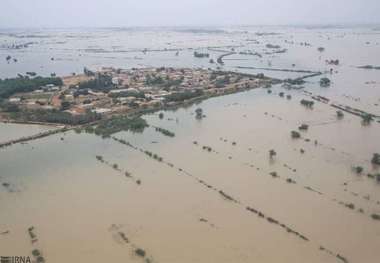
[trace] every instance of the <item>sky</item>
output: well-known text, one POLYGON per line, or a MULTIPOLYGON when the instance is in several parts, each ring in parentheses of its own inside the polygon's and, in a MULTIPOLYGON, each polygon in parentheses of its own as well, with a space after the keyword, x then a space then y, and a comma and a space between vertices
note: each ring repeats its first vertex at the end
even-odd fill
POLYGON ((380 24, 380 0, 0 0, 0 28, 15 27, 123 27, 146 26, 216 26, 239 25, 306 25, 341 24, 380 24))

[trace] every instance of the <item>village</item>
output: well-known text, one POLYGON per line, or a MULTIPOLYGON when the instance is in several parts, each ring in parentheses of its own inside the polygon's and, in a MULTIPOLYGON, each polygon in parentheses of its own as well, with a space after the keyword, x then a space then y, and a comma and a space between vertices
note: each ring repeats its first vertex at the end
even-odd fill
MULTIPOLYGON (((260 87, 269 87, 274 80, 266 77, 262 74, 252 75, 231 72, 213 71, 208 69, 170 68, 147 68, 126 70, 107 67, 95 72, 85 68, 83 74, 75 74, 61 78, 62 85, 47 84, 43 86, 33 88, 27 92, 16 92, 7 98, 6 105, 0 113, 2 120, 10 121, 21 120, 25 122, 36 122, 61 123, 60 118, 56 118, 60 114, 67 116, 77 117, 91 115, 95 115, 99 118, 143 110, 151 110, 174 106, 187 102, 214 96, 222 95, 260 87), (45 113, 54 113, 55 118, 47 118, 45 113), (42 113, 45 117, 40 119, 34 113, 42 113)), ((78 124, 68 122, 62 124, 78 124)))

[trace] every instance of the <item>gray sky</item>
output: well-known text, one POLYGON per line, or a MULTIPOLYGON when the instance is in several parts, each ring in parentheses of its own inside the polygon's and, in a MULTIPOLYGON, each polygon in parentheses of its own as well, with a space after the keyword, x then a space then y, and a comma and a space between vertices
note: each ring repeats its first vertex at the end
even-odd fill
POLYGON ((37 27, 124 26, 170 26, 231 25, 269 25, 292 24, 325 24, 380 23, 380 0, 132 0, 0 0, 1 13, 0 18, 0 27, 37 27))

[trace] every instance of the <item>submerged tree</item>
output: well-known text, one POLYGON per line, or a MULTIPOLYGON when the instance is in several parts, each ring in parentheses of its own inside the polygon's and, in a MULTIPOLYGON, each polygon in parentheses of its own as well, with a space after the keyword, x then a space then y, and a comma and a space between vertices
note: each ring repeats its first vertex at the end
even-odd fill
POLYGON ((361 174, 364 170, 364 168, 360 166, 356 166, 355 168, 354 166, 354 170, 357 174, 361 174))
POLYGON ((309 126, 310 125, 305 124, 301 124, 303 125, 299 126, 299 130, 304 130, 304 131, 308 130, 309 126))
POLYGON ((329 78, 323 77, 325 78, 321 78, 320 81, 320 86, 323 87, 329 87, 331 84, 331 80, 329 78))
POLYGON ((337 111, 336 114, 338 119, 342 119, 344 116, 343 112, 341 111, 337 111))
POLYGON ((318 47, 318 51, 321 52, 325 51, 325 48, 323 47, 318 47))
POLYGON ((378 153, 374 153, 373 156, 372 161, 371 159, 372 164, 380 165, 380 154, 378 153))
POLYGON ((367 114, 364 114, 360 117, 362 117, 362 120, 363 124, 370 124, 373 120, 373 116, 371 114, 365 113, 367 114))
POLYGON ((301 135, 299 132, 295 131, 291 131, 291 137, 294 139, 298 139, 302 136, 301 135))
POLYGON ((272 149, 269 151, 269 155, 271 159, 278 154, 276 152, 274 149, 272 149))
POLYGON ((311 101, 303 99, 300 101, 301 105, 302 105, 308 108, 312 108, 314 104, 314 101, 311 101))
POLYGON ((195 110, 196 116, 197 119, 202 119, 203 117, 203 110, 201 108, 198 108, 195 110))

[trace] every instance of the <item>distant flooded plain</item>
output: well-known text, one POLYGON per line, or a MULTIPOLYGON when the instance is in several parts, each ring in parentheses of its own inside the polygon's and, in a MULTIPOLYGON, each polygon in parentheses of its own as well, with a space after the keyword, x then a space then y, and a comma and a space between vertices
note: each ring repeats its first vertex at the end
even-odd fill
MULTIPOLYGON (((380 174, 380 168, 371 164, 372 154, 380 152, 380 125, 376 120, 365 126, 360 117, 347 113, 340 120, 336 115, 337 109, 328 104, 316 101, 311 109, 300 104, 301 100, 320 95, 335 103, 357 108, 380 116, 380 71, 356 68, 365 65, 380 65, 380 32, 367 28, 339 28, 317 29, 291 28, 234 28, 222 33, 206 33, 163 31, 130 31, 44 32, 4 32, 0 37, 1 44, 33 38, 38 43, 24 50, 0 49, 1 56, 9 53, 20 59, 11 65, 0 61, 1 77, 11 77, 23 71, 35 71, 41 74, 80 72, 84 66, 118 66, 124 68, 139 66, 217 67, 191 56, 194 49, 208 50, 215 58, 221 53, 213 49, 234 49, 237 54, 226 57, 222 69, 264 74, 281 79, 298 77, 306 74, 294 72, 274 71, 270 69, 297 69, 323 72, 322 76, 305 79, 304 88, 297 90, 274 86, 270 94, 265 88, 210 99, 192 106, 171 111, 162 111, 164 117, 159 119, 159 112, 143 116, 150 126, 141 133, 120 132, 107 139, 90 134, 71 131, 0 149, 0 249, 9 255, 32 256, 32 251, 38 248, 47 262, 106 262, 110 261, 143 262, 347 262, 376 263, 380 257, 380 222, 372 216, 380 214, 380 182, 366 174, 380 174), (265 54, 268 42, 287 49, 285 53, 265 54), (187 49, 176 56, 173 51, 153 51, 142 54, 143 49, 169 49, 174 47, 187 49), (174 132, 176 137, 168 137, 154 130, 155 125, 174 132), (329 77, 333 83, 325 89, 319 85, 320 77, 329 77), (258 51, 262 57, 239 54, 245 50, 258 51), (196 108, 202 108, 205 117, 199 120, 195 117, 196 108), (37 59, 38 53, 49 50, 46 61, 37 59), (339 59, 339 66, 326 65, 327 59, 339 59), (109 51, 106 43, 128 52, 109 51), (301 139, 292 139, 292 130, 300 131, 301 139), (33 61, 42 65, 38 71, 28 64, 33 61), (157 154, 162 160, 149 157, 145 151, 157 154), (303 123, 308 125, 308 131, 297 130, 303 123), (357 166, 363 167, 363 173, 354 171, 357 166), (271 159, 269 151, 273 150, 277 153, 271 159), (325 47, 325 52, 317 51, 318 47, 325 47)), ((53 127, 13 124, 0 124, 0 142, 38 133, 53 127)))

